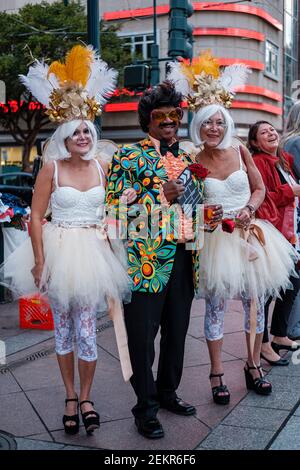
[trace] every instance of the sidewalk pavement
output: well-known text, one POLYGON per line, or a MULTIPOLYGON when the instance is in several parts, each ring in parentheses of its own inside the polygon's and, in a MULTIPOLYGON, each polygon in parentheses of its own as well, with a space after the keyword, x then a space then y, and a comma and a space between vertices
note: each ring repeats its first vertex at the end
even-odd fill
MULTIPOLYGON (((135 398, 131 385, 123 382, 112 324, 107 316, 98 321, 97 343, 99 356, 92 394, 96 409, 101 415, 101 428, 88 437, 82 425, 78 434, 74 436, 66 435, 63 430, 62 421, 65 394, 54 350, 53 331, 19 330, 18 303, 0 305, 0 340, 5 341, 7 356, 7 364, 0 366, 0 449, 37 450, 75 450, 94 449, 117 450, 158 450, 247 449, 300 449, 300 364, 271 368, 263 364, 273 385, 273 393, 269 396, 260 396, 246 390, 243 369, 246 353, 241 303, 237 301, 229 302, 225 323, 223 354, 226 381, 231 393, 230 405, 222 406, 213 404, 209 380, 209 358, 203 331, 204 301, 194 301, 186 345, 183 377, 177 395, 197 407, 197 415, 188 417, 175 415, 165 410, 159 410, 159 416, 165 431, 165 438, 157 440, 145 439, 137 433, 131 411, 135 398)), ((156 349, 160 348, 158 337, 156 349)), ((153 366, 156 372, 157 360, 153 366)))

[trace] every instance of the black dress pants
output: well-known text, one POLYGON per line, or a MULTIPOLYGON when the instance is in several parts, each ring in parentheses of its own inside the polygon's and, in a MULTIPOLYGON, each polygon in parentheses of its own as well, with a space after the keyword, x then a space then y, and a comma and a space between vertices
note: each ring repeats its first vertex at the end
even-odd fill
POLYGON ((168 283, 161 293, 152 293, 132 292, 132 303, 124 305, 125 320, 128 337, 128 343, 133 372, 131 382, 137 397, 137 403, 132 410, 135 417, 142 418, 152 418, 156 416, 159 406, 159 400, 166 400, 176 398, 176 390, 179 385, 182 375, 185 341, 189 323, 191 306, 194 294, 192 259, 191 251, 187 251, 184 244, 178 244, 172 271, 168 283), (152 367, 155 358, 154 341, 159 329, 161 327, 160 351, 156 383, 153 376, 152 367))
MULTIPOLYGON (((281 298, 276 298, 273 314, 270 333, 275 336, 279 337, 283 337, 287 336, 287 331, 289 318, 292 308, 300 287, 300 278, 290 277, 290 280, 293 285, 294 289, 288 289, 284 292, 282 291, 280 292, 281 298)), ((265 305, 265 326, 263 338, 263 343, 267 342, 269 341, 268 328, 268 321, 269 307, 273 298, 269 298, 265 305)), ((299 276, 299 269, 295 267, 296 272, 299 276)))

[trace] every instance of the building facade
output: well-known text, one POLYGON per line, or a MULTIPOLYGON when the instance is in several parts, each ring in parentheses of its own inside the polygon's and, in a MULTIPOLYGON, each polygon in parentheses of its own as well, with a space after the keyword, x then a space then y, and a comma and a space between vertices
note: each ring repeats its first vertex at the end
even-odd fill
MULTIPOLYGON (((270 121, 281 132, 285 116, 292 103, 292 96, 296 96, 299 64, 298 31, 298 0, 263 0, 259 2, 243 1, 217 1, 213 0, 202 2, 190 0, 194 8, 194 15, 188 20, 194 27, 194 57, 204 50, 210 49, 223 66, 239 62, 247 64, 252 70, 248 83, 238 91, 231 111, 240 137, 246 137, 249 125, 257 120, 264 119, 270 121)), ((131 51, 133 58, 150 60, 150 49, 153 42, 153 0, 100 0, 100 15, 104 21, 119 24, 119 35, 124 38, 124 47, 131 51)), ((119 142, 132 141, 142 137, 137 118, 137 97, 126 98, 121 96, 107 106, 103 119, 103 137, 119 142)), ((168 24, 169 0, 157 0, 157 40, 161 60, 168 57, 168 24)), ((29 1, 23 0, 1 0, 0 10, 15 11, 29 1)), ((181 132, 181 137, 186 138, 188 134, 188 120, 186 115, 181 132)), ((160 64, 160 80, 165 78, 166 62, 162 60, 160 64)), ((29 3, 40 3, 32 0, 29 3)))

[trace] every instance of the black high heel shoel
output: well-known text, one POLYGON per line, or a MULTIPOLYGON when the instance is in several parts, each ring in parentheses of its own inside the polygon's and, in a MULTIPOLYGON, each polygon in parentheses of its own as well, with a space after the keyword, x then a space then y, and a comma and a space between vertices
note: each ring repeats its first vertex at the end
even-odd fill
POLYGON ((219 386, 212 387, 212 390, 213 400, 216 404, 225 405, 229 403, 230 401, 230 394, 228 389, 226 385, 223 384, 222 378, 224 374, 225 373, 216 374, 212 374, 212 372, 209 376, 209 379, 216 377, 218 377, 220 382, 219 386))
MULTIPOLYGON (((66 433, 67 434, 73 435, 79 432, 79 416, 78 412, 75 414, 70 416, 66 415, 63 415, 63 420, 62 418, 64 429, 66 433), (67 424, 68 422, 72 422, 72 421, 76 424, 67 424)), ((65 399, 65 405, 67 406, 68 401, 69 402, 77 402, 77 411, 78 409, 78 397, 75 398, 65 399)))
POLYGON ((94 410, 86 411, 87 412, 82 412, 81 407, 84 403, 88 403, 94 406, 93 402, 89 400, 84 400, 80 402, 80 409, 83 423, 87 434, 91 434, 94 430, 99 428, 100 426, 100 417, 98 413, 94 410))
POLYGON ((256 393, 262 395, 269 395, 272 391, 272 387, 271 383, 264 378, 262 370, 262 366, 252 367, 250 367, 248 363, 246 363, 246 367, 244 369, 246 385, 248 390, 252 390, 256 393), (257 369, 259 373, 260 377, 258 377, 254 379, 251 373, 250 374, 250 370, 254 370, 257 369), (265 385, 267 384, 268 386, 265 385))

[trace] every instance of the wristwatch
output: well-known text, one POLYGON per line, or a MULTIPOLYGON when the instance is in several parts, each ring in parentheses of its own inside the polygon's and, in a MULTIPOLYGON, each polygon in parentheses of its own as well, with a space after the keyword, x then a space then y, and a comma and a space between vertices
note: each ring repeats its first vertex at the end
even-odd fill
POLYGON ((250 213, 250 216, 253 217, 254 217, 255 213, 255 207, 253 205, 249 204, 248 204, 244 207, 247 208, 248 208, 250 213))

